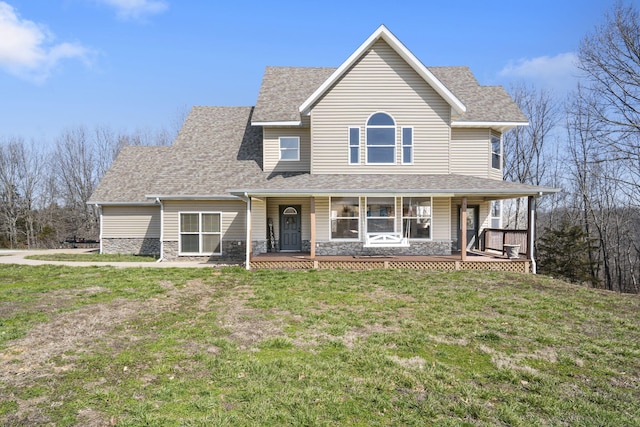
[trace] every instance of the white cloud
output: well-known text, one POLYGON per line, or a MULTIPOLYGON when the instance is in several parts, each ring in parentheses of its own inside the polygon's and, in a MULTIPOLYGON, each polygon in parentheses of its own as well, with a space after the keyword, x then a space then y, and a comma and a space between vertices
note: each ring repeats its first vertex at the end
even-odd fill
POLYGON ((116 9, 118 16, 123 19, 138 19, 147 15, 151 15, 161 13, 168 9, 168 3, 163 0, 99 0, 103 3, 116 9))
POLYGON ((25 79, 41 83, 48 78, 52 70, 64 59, 79 59, 87 63, 92 51, 77 43, 53 43, 54 36, 46 27, 28 20, 21 19, 13 7, 0 0, 0 68, 9 73, 25 79))
POLYGON ((566 92, 574 88, 578 77, 577 58, 575 52, 568 52, 559 54, 555 56, 544 56, 528 59, 523 59, 509 62, 499 73, 500 76, 506 78, 516 78, 533 82, 539 85, 543 85, 550 89, 566 92))

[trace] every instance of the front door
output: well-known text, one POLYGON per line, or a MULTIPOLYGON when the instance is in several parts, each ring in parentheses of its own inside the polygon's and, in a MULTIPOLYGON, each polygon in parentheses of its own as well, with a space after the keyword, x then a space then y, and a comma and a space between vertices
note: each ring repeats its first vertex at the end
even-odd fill
POLYGON ((291 252, 297 252, 301 251, 301 205, 279 205, 280 217, 280 251, 291 252))
MULTIPOLYGON (((466 249, 478 249, 479 219, 479 205, 468 205, 467 208, 467 213, 466 230, 467 236, 466 249)), ((460 243, 461 235, 461 230, 462 224, 460 224, 461 216, 461 208, 459 205, 458 226, 458 240, 460 243)))

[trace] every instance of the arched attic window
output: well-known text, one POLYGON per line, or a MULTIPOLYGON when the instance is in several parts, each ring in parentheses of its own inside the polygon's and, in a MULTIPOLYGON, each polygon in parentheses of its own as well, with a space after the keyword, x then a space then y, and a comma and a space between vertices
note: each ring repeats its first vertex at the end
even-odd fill
POLYGON ((384 164, 395 163, 396 127, 394 119, 389 115, 383 112, 377 112, 370 116, 366 124, 366 137, 367 163, 372 164, 384 164))

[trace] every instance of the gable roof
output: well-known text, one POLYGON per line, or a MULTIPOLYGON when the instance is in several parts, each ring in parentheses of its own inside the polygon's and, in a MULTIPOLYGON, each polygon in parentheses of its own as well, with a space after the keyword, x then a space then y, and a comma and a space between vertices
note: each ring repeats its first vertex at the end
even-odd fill
POLYGON ((314 103, 347 72, 379 39, 383 40, 411 66, 458 114, 463 114, 466 110, 465 106, 445 85, 440 82, 430 70, 426 67, 383 25, 381 25, 344 63, 333 72, 329 78, 322 83, 299 107, 299 112, 303 114, 307 114, 314 103))

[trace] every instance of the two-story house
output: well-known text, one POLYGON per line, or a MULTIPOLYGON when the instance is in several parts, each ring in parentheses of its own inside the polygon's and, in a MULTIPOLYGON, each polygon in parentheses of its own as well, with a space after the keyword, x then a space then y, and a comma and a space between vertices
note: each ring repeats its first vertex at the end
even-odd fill
POLYGON ((498 200, 529 196, 531 214, 535 197, 558 190, 503 181, 502 134, 510 128, 527 125, 527 119, 502 87, 480 85, 467 67, 425 67, 386 27, 381 26, 338 68, 267 67, 255 107, 193 107, 172 147, 125 147, 90 199, 101 209, 101 251, 105 253, 153 253, 165 260, 192 259, 245 261, 248 268, 252 257, 268 252, 302 252, 313 258, 334 255, 449 255, 459 249, 464 260, 466 249, 476 247, 481 231, 500 219, 498 200))

